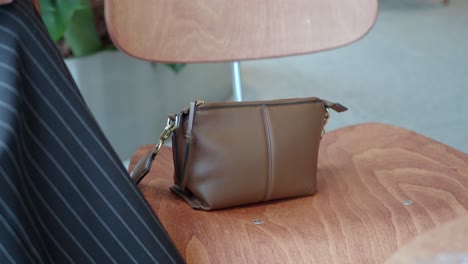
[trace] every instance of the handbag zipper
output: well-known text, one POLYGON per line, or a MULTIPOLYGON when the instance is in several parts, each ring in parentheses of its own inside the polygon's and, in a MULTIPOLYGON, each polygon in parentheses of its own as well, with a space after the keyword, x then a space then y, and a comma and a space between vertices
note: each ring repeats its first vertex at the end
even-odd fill
MULTIPOLYGON (((347 110, 347 108, 339 103, 333 102, 328 101, 317 98, 311 98, 311 100, 305 101, 291 101, 295 99, 293 99, 289 102, 285 101, 285 102, 264 101, 262 102, 250 103, 246 102, 241 104, 231 103, 226 104, 228 105, 209 105, 211 104, 204 101, 195 101, 195 111, 201 111, 217 109, 233 108, 250 107, 272 106, 285 105, 301 104, 316 103, 324 103, 325 107, 330 108, 337 112, 343 112, 347 110)), ((218 103, 213 103, 216 104, 218 103)))

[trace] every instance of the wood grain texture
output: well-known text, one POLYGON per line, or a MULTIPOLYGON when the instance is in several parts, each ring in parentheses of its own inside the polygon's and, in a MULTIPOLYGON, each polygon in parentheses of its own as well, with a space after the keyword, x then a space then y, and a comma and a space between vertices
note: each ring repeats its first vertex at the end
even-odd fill
POLYGON ((176 1, 160 0, 105 0, 105 10, 107 27, 114 42, 120 49, 137 58, 154 61, 167 62, 199 62, 230 61, 283 56, 321 51, 345 45, 362 37, 368 32, 376 20, 377 12, 377 0, 287 0, 243 0, 231 1, 209 0, 180 0, 176 1))
MULTIPOLYGON (((401 247, 420 234, 466 214, 468 207, 468 156, 442 144, 410 131, 389 125, 375 124, 364 124, 337 130, 326 134, 321 145, 318 167, 318 192, 316 196, 283 200, 210 212, 192 210, 186 203, 168 190, 172 183, 173 164, 170 149, 165 148, 157 159, 150 174, 140 184, 141 190, 173 240, 176 246, 189 263, 382 263, 401 247), (413 200, 413 205, 403 205, 404 200, 413 200), (264 224, 256 225, 252 222, 260 218, 264 224)), ((134 156, 130 166, 149 149, 149 145, 139 149, 134 156)))
POLYGON ((387 264, 402 264, 423 263, 428 264, 432 263, 437 264, 445 264, 466 263, 468 260, 468 215, 466 215, 439 226, 417 237, 411 242, 396 252, 390 259, 385 262, 387 264))

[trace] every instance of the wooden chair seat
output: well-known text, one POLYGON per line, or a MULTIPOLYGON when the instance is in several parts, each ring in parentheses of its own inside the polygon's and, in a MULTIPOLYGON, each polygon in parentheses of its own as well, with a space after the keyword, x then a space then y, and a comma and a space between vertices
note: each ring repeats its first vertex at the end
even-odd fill
MULTIPOLYGON (((162 149, 151 172, 140 184, 141 190, 187 263, 382 263, 401 247, 417 236, 459 217, 467 215, 468 201, 468 156, 450 147, 410 131, 390 125, 378 124, 364 124, 344 128, 326 134, 322 140, 318 165, 318 194, 314 196, 282 200, 209 212, 193 210, 181 199, 168 190, 172 183, 173 166, 170 148, 162 149), (256 219, 261 220, 261 224, 253 223, 256 219)), ((130 169, 152 146, 146 145, 137 150, 132 159, 130 169)))

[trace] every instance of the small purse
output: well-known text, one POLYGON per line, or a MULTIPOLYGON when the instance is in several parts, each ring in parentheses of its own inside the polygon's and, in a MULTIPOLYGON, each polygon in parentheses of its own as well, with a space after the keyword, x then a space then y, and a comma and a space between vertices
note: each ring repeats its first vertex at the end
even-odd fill
POLYGON ((172 134, 172 146, 174 161, 174 184, 170 189, 185 200, 194 209, 212 210, 285 198, 312 195, 316 193, 316 176, 319 145, 329 116, 329 107, 340 113, 348 109, 340 104, 313 97, 309 98, 266 101, 209 103, 201 101, 192 102, 188 108, 182 110, 179 114, 170 116, 167 127, 161 135, 159 143, 138 162, 131 174, 132 179, 137 183, 150 171, 151 164, 165 140, 172 134))

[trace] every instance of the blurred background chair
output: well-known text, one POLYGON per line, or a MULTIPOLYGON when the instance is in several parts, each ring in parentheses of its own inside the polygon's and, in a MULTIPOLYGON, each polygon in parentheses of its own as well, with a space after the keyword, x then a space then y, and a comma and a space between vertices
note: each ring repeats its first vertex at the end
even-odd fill
MULTIPOLYGON (((347 127, 326 134, 322 142, 319 158, 318 180, 319 192, 316 196, 272 202, 213 212, 194 211, 169 191, 173 170, 170 148, 163 149, 151 173, 139 186, 150 203, 179 250, 189 263, 245 263, 259 261, 269 263, 381 263, 401 247, 418 235, 467 213, 468 203, 468 156, 449 147, 408 130, 385 124, 362 124, 347 127)), ((377 15, 377 0, 330 1, 215 1, 113 0, 106 2, 107 25, 114 42, 120 49, 135 57, 151 61, 184 63, 234 61, 296 55, 326 50, 343 46, 363 37, 371 28, 377 15)), ((130 169, 151 146, 140 147, 133 156, 130 169)), ((236 81, 239 63, 234 63, 233 68, 236 81)), ((233 86, 239 88, 239 82, 235 81, 233 86)))

